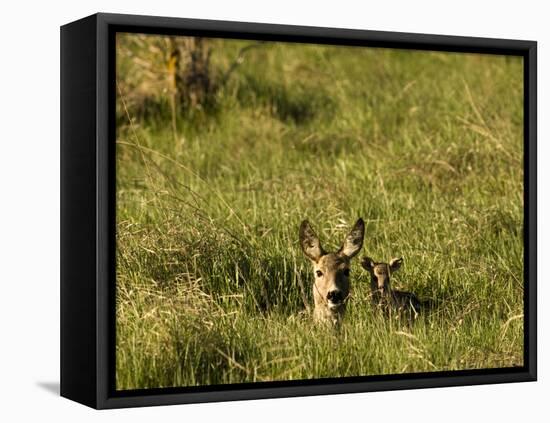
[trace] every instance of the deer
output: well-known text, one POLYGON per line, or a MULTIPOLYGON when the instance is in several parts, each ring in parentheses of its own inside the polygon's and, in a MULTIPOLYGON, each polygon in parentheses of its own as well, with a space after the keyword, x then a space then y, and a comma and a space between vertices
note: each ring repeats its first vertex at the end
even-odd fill
POLYGON ((301 223, 299 231, 299 238, 302 251, 311 262, 314 274, 313 291, 314 306, 313 317, 316 322, 323 322, 333 326, 339 328, 345 313, 347 301, 350 294, 350 260, 357 255, 362 248, 365 229, 364 219, 359 218, 345 238, 339 250, 335 252, 326 252, 323 248, 319 239, 309 222, 305 220, 301 223))
POLYGON ((403 258, 392 258, 389 263, 380 262, 376 262, 371 258, 365 256, 361 262, 362 267, 369 272, 370 276, 371 297, 374 305, 383 308, 386 312, 397 311, 397 315, 407 314, 415 320, 422 308, 427 308, 427 303, 419 300, 414 293, 392 289, 390 284, 391 274, 397 271, 403 265, 403 258))

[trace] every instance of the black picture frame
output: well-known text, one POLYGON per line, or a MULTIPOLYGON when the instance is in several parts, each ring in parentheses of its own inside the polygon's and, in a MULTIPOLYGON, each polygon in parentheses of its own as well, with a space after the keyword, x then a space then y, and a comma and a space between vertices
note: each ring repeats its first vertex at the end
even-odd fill
POLYGON ((528 41, 278 25, 98 13, 61 27, 61 395, 96 409, 314 395, 530 381, 537 378, 536 307, 536 179, 537 43, 528 41), (126 32, 318 43, 457 52, 515 55, 524 58, 524 279, 524 367, 508 368, 312 380, 252 383, 248 384, 121 391, 114 391, 114 290, 115 278, 114 259, 115 243, 114 138, 115 132, 114 37, 117 32, 126 32))

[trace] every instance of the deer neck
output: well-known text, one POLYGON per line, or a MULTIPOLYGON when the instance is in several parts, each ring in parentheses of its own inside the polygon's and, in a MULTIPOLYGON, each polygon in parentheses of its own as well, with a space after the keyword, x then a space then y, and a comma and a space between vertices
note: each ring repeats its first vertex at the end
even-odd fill
POLYGON ((392 292, 388 283, 381 284, 382 286, 381 288, 376 277, 371 278, 371 290, 373 298, 377 303, 383 299, 392 298, 392 292))

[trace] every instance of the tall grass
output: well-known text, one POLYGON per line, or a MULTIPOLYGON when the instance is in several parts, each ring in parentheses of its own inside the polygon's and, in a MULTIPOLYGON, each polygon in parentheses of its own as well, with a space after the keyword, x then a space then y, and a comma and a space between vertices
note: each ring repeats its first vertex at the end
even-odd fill
MULTIPOLYGON (((117 267, 116 388, 129 389, 516 366, 523 365, 523 240, 522 59, 485 55, 271 43, 249 50, 241 63, 215 95, 215 107, 180 111, 174 130, 169 104, 163 86, 162 37, 126 35, 118 38, 117 77, 117 267), (382 317, 368 302, 368 276, 355 259, 352 268, 352 296, 340 335, 313 324, 311 317, 313 275, 298 245, 298 226, 305 217, 314 224, 326 249, 336 249, 355 220, 362 216, 367 226, 363 253, 381 261, 402 255, 405 267, 393 276, 393 283, 437 304, 433 311, 412 324, 382 317)), ((222 75, 248 41, 210 40, 213 71, 222 75)))

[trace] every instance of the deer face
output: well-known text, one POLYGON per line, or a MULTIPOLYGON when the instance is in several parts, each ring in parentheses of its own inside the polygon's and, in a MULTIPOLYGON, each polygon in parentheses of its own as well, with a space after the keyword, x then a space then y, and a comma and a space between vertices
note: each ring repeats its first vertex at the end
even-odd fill
POLYGON ((303 252, 312 262, 314 274, 314 280, 313 291, 315 303, 315 312, 317 316, 330 317, 333 313, 343 314, 345 307, 345 302, 350 292, 350 260, 358 253, 362 247, 364 235, 364 220, 359 219, 345 239, 340 249, 336 252, 328 253, 324 251, 317 236, 308 221, 303 221, 300 227, 300 242, 303 252))
POLYGON ((335 253, 330 253, 321 257, 317 262, 313 263, 314 274, 315 278, 314 283, 314 291, 324 299, 329 310, 336 310, 342 307, 349 294, 350 282, 349 284, 350 268, 350 261, 347 257, 341 256, 335 253))
POLYGON ((389 263, 375 262, 369 257, 364 257, 361 263, 362 267, 369 272, 371 279, 371 290, 378 290, 382 292, 389 292, 391 288, 390 285, 390 278, 391 274, 399 269, 403 262, 403 258, 393 258, 389 263))

